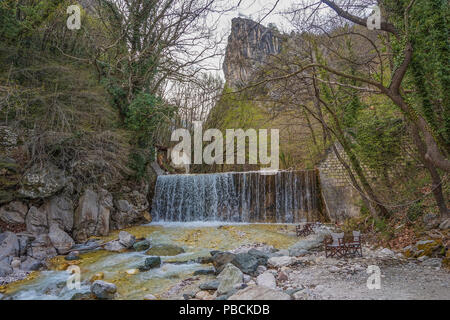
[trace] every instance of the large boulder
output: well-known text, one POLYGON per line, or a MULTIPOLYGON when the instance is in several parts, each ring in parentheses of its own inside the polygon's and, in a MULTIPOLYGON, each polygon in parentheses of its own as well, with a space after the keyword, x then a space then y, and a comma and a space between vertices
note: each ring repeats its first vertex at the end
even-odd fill
POLYGON ((185 252, 186 251, 182 248, 178 246, 170 244, 154 244, 156 245, 152 245, 150 249, 146 251, 147 256, 148 255, 157 256, 174 256, 185 252))
POLYGON ((108 251, 117 252, 122 252, 126 250, 127 248, 120 243, 119 240, 108 241, 104 246, 104 249, 108 251))
POLYGON ((218 252, 211 252, 212 256, 212 263, 217 273, 219 273, 224 269, 227 264, 232 262, 235 258, 235 254, 227 252, 222 252, 216 251, 218 252))
POLYGON ((13 257, 19 256, 20 249, 19 244, 19 242, 17 236, 12 232, 7 231, 5 232, 0 234, 0 261, 7 260, 8 265, 10 263, 13 257))
POLYGON ((282 256, 280 257, 271 257, 268 261, 268 266, 276 268, 280 268, 284 266, 288 266, 294 263, 295 261, 296 260, 292 257, 286 256, 282 256))
POLYGON ((66 178, 64 172, 53 165, 49 163, 42 166, 37 164, 26 171, 21 180, 21 187, 18 192, 20 196, 33 199, 50 197, 63 189, 66 185, 68 180, 66 178))
POLYGON ((27 257, 26 260, 21 263, 21 269, 25 271, 35 271, 39 270, 44 267, 44 265, 43 261, 35 259, 36 258, 31 257, 27 257))
POLYGON ((100 280, 95 280, 91 286, 91 291, 94 296, 98 299, 105 299, 107 300, 114 299, 115 293, 117 292, 117 288, 116 285, 100 280))
POLYGON ((13 273, 14 271, 10 264, 5 260, 0 260, 0 277, 4 277, 9 275, 13 273))
POLYGON ((27 255, 39 261, 43 261, 49 258, 53 257, 57 255, 57 252, 52 243, 48 234, 40 234, 38 235, 37 235, 35 240, 31 243, 30 249, 27 251, 27 255))
POLYGON ((119 199, 119 200, 115 202, 115 209, 111 215, 111 224, 112 229, 121 229, 136 225, 138 225, 149 221, 149 216, 148 211, 149 207, 149 203, 145 195, 142 194, 135 190, 132 192, 125 195, 123 199, 119 199))
POLYGON ((59 255, 60 254, 65 254, 69 252, 69 251, 75 244, 74 240, 64 231, 61 229, 57 223, 53 223, 50 227, 49 232, 49 237, 53 245, 56 249, 59 255))
POLYGON ((35 237, 33 234, 26 232, 16 233, 19 243, 19 256, 25 256, 27 252, 27 251, 35 237))
POLYGON ((42 211, 46 212, 47 216, 48 224, 57 223, 61 229, 67 232, 71 232, 73 228, 74 220, 74 211, 73 207, 72 202, 69 198, 63 195, 57 195, 48 200, 44 204, 41 208, 42 211))
POLYGON ((104 236, 108 235, 110 229, 109 227, 110 213, 113 206, 112 195, 105 190, 100 190, 98 194, 88 188, 79 199, 79 205, 75 211, 74 220, 74 230, 73 234, 76 241, 80 242, 84 242, 91 236, 104 236))
POLYGON ((330 235, 330 231, 325 229, 320 230, 316 231, 316 233, 311 235, 306 238, 299 241, 290 247, 289 250, 291 253, 291 255, 295 255, 294 252, 299 252, 299 250, 306 250, 306 251, 318 248, 323 246, 323 242, 325 238, 329 235, 330 235))
POLYGON ((244 273, 246 274, 253 275, 256 273, 257 267, 261 264, 262 264, 260 260, 255 256, 251 254, 247 253, 237 253, 231 263, 234 265, 238 268, 244 273))
POLYGON ((26 227, 27 231, 33 234, 39 234, 48 233, 48 222, 46 212, 34 206, 32 206, 29 210, 25 220, 26 220, 26 227))
POLYGON ((217 295, 221 295, 225 294, 233 289, 238 285, 243 283, 243 273, 236 267, 230 263, 225 266, 225 267, 222 271, 218 276, 217 279, 220 283, 217 289, 217 295))
POLYGON ((14 201, 1 207, 0 208, 0 220, 7 224, 14 225, 21 225, 25 223, 25 219, 28 209, 27 205, 21 202, 17 201, 14 201))
POLYGON ((289 294, 263 286, 250 286, 246 288, 237 292, 227 299, 229 300, 290 300, 291 298, 289 294))
POLYGON ((131 248, 134 244, 136 241, 135 236, 134 236, 129 233, 125 231, 120 231, 119 234, 119 241, 123 246, 127 248, 131 248))

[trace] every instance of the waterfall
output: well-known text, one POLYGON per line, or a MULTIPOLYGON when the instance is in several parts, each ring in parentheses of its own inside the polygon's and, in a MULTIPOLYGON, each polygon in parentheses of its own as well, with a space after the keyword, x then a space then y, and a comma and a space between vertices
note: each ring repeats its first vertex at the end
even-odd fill
POLYGON ((251 172, 239 172, 208 174, 184 175, 166 175, 158 176, 152 207, 152 215, 153 221, 211 221, 238 222, 262 222, 293 223, 305 220, 314 220, 319 215, 318 187, 316 171, 279 171, 273 175, 265 175, 257 171, 251 172))

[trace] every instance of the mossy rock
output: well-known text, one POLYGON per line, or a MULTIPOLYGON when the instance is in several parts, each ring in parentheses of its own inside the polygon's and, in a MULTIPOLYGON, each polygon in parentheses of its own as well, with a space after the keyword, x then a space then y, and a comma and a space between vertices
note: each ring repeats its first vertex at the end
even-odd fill
POLYGON ((148 250, 146 252, 147 255, 158 256, 174 256, 185 252, 186 251, 182 248, 178 246, 169 244, 158 244, 154 245, 148 250))
POLYGON ((419 242, 415 244, 418 250, 416 254, 416 257, 426 256, 430 257, 435 253, 440 252, 442 248, 442 241, 440 240, 426 240, 422 241, 419 241, 419 242))

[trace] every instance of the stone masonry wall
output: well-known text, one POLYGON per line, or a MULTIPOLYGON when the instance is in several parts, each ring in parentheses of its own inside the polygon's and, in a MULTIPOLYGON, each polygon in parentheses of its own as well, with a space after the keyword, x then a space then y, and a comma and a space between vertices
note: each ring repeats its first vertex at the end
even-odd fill
MULTIPOLYGON (((317 166, 319 172, 322 196, 325 203, 325 208, 330 219, 334 222, 340 222, 350 217, 354 217, 359 215, 360 211, 361 196, 357 190, 351 185, 350 181, 351 181, 346 170, 337 157, 333 150, 330 148, 325 159, 317 166)), ((343 150, 342 146, 335 144, 342 158, 348 161, 348 157, 343 150)))

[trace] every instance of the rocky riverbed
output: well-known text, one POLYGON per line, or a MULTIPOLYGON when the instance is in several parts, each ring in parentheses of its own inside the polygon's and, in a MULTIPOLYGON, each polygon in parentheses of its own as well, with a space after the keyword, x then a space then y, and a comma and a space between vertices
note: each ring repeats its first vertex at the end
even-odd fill
MULTIPOLYGON (((385 249, 374 249, 367 246, 363 247, 364 256, 341 259, 326 258, 322 248, 322 240, 331 231, 324 227, 317 229, 315 234, 305 238, 296 238, 293 225, 269 224, 192 224, 170 223, 166 224, 152 224, 127 229, 121 232, 114 232, 110 236, 94 239, 65 256, 58 256, 49 262, 50 270, 16 275, 23 279, 0 287, 1 299, 198 299, 206 300, 219 299, 282 299, 286 300, 335 299, 450 299, 450 273, 443 267, 441 258, 428 257, 419 259, 385 249), (370 275, 366 272, 369 266, 377 266, 381 273, 380 289, 368 289, 367 282, 370 275), (71 290, 66 286, 70 274, 67 270, 71 265, 79 266, 81 279, 80 287, 71 290)), ((0 278, 5 283, 15 279, 0 278)))

